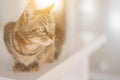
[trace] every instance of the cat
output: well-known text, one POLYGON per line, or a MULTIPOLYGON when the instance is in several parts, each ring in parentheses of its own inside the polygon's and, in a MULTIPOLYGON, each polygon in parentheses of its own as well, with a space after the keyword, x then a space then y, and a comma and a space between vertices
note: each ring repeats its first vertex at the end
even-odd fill
POLYGON ((53 13, 52 15, 52 10, 54 6, 54 4, 44 9, 40 10, 36 9, 35 5, 34 0, 31 0, 25 9, 23 13, 20 17, 16 22, 10 22, 7 24, 6 25, 4 29, 4 40, 7 47, 9 51, 12 55, 15 61, 15 65, 13 66, 13 70, 16 72, 21 72, 26 71, 31 72, 35 72, 39 70, 39 67, 41 63, 50 63, 59 58, 62 48, 65 38, 65 30, 55 23, 55 19, 53 13))

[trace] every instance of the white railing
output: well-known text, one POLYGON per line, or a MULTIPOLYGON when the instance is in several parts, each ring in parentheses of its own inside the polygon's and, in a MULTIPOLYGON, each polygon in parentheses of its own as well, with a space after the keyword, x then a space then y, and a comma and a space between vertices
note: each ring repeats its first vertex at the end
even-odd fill
MULTIPOLYGON (((7 71, 5 68, 5 71, 3 69, 3 73, 7 73, 3 75, 0 71, 0 75, 1 77, 4 76, 4 78, 12 78, 14 80, 14 79, 17 80, 57 80, 66 73, 71 70, 71 69, 79 64, 83 64, 82 65, 79 69, 81 74, 80 75, 80 79, 83 80, 88 80, 89 76, 88 77, 89 73, 89 62, 88 60, 90 55, 100 48, 104 45, 106 41, 106 37, 104 36, 102 36, 98 38, 93 42, 92 42, 88 45, 83 47, 79 52, 75 53, 69 57, 63 60, 61 60, 52 64, 47 64, 45 68, 41 68, 41 70, 39 72, 35 73, 14 73, 10 68, 13 66, 4 67, 7 68, 9 68, 11 71, 7 71)), ((9 61, 7 63, 6 61, 6 65, 8 63, 9 65, 9 61)), ((1 62, 0 65, 3 65, 4 63, 2 64, 1 62)), ((10 79, 6 79, 4 80, 8 80, 10 79)), ((3 80, 2 78, 1 80, 3 80)))

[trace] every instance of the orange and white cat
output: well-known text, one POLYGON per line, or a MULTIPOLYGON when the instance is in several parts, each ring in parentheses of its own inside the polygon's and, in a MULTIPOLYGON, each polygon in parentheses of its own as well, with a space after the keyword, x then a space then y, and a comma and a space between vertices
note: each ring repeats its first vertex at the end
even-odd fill
POLYGON ((55 22, 54 16, 51 11, 54 6, 55 5, 50 5, 50 6, 46 8, 41 10, 37 10, 34 4, 33 0, 31 0, 24 11, 24 12, 21 16, 18 21, 14 22, 11 22, 6 25, 4 31, 4 37, 5 43, 8 49, 14 58, 15 60, 15 64, 13 68, 14 71, 17 72, 26 71, 30 72, 34 72, 39 70, 40 63, 52 62, 53 61, 58 58, 62 48, 62 46, 64 42, 65 33, 63 29, 57 26, 55 22))

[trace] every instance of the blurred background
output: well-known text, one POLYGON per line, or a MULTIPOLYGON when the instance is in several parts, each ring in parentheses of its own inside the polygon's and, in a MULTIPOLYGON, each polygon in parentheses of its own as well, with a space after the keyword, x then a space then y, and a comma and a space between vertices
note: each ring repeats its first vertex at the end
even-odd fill
MULTIPOLYGON (((101 48, 91 55, 90 54, 89 61, 89 80, 120 80, 120 0, 57 0, 57 3, 60 5, 55 9, 54 13, 56 18, 56 23, 60 25, 64 28, 66 29, 66 37, 71 39, 73 44, 76 42, 75 45, 79 41, 73 37, 81 37, 84 41, 87 44, 83 44, 86 45, 97 36, 98 37, 101 35, 106 35, 108 39, 107 43, 101 48)), ((8 22, 11 21, 16 21, 22 13, 24 9, 26 4, 27 4, 28 0, 0 0, 0 31, 3 32, 4 25, 8 22)), ((78 65, 78 66, 62 77, 61 76, 60 80, 81 80, 79 74, 79 66, 81 65, 78 65)), ((77 49, 76 53, 79 49, 78 46, 74 46, 74 51, 77 49)))

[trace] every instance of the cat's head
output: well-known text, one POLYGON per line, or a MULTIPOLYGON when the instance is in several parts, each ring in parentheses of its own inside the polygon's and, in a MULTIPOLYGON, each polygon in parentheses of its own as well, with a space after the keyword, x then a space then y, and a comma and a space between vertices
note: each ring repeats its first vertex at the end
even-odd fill
POLYGON ((15 32, 17 32, 28 40, 34 43, 40 44, 46 46, 47 46, 54 42, 55 36, 55 25, 54 18, 51 12, 51 11, 54 6, 55 5, 51 5, 46 8, 41 10, 37 10, 33 4, 29 3, 26 8, 24 12, 18 21, 15 28, 15 32))

